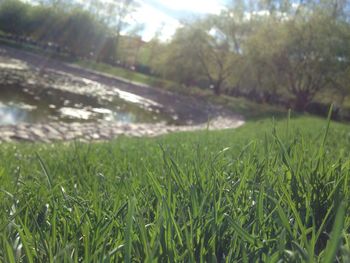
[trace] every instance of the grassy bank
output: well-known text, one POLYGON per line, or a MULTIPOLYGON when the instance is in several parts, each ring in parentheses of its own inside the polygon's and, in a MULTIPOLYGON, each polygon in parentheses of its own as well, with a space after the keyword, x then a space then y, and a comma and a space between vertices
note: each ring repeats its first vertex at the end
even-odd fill
MULTIPOLYGON (((214 95, 212 90, 195 87, 185 87, 177 83, 152 76, 147 75, 123 68, 119 67, 114 67, 110 65, 86 60, 81 60, 74 63, 81 67, 108 74, 125 80, 147 85, 168 90, 185 95, 189 95, 199 97, 220 105, 224 106, 227 108, 249 120, 256 120, 270 116, 281 117, 286 116, 287 112, 286 108, 279 105, 273 105, 265 103, 258 103, 243 97, 236 97, 225 95, 218 96, 214 95)), ((342 106, 341 111, 337 117, 343 121, 350 120, 350 98, 344 97, 342 103, 340 99, 340 95, 331 90, 324 90, 318 94, 313 102, 319 105, 319 107, 310 107, 307 111, 311 114, 315 114, 319 116, 326 116, 330 104, 334 103, 338 106, 342 106)))
POLYGON ((174 134, 152 139, 120 138, 110 143, 37 145, 25 144, 0 146, 0 210, 0 261, 5 262, 54 262, 113 262, 117 261, 134 262, 242 262, 275 262, 279 259, 289 262, 324 260, 322 262, 350 262, 350 221, 349 206, 350 160, 348 155, 350 148, 350 129, 348 125, 332 123, 328 131, 326 121, 314 118, 299 117, 294 120, 274 123, 270 120, 251 122, 236 130, 174 134))
MULTIPOLYGON (((213 94, 213 91, 209 89, 203 89, 196 87, 186 87, 172 81, 166 80, 153 76, 147 75, 123 68, 119 67, 114 67, 110 65, 102 63, 98 63, 93 61, 82 60, 74 63, 82 67, 94 70, 98 72, 109 74, 118 78, 122 78, 126 80, 151 86, 169 90, 178 93, 204 98, 212 102, 217 103, 231 109, 232 111, 241 115, 248 119, 260 119, 271 115, 278 116, 285 116, 287 110, 283 107, 279 105, 275 105, 264 103, 258 103, 243 97, 234 97, 226 95, 217 96, 213 94)), ((350 120, 350 97, 339 93, 331 89, 326 89, 319 92, 311 104, 315 104, 307 109, 307 112, 326 117, 329 106, 333 103, 341 107, 338 118, 339 120, 348 121, 350 120)))
POLYGON ((115 67, 104 63, 100 63, 92 61, 86 60, 80 60, 75 63, 76 64, 84 68, 95 70, 95 71, 105 73, 116 77, 121 78, 132 81, 138 82, 141 84, 152 85, 158 81, 162 81, 161 80, 151 76, 143 74, 130 70, 120 67, 115 67))
POLYGON ((211 90, 206 90, 195 87, 187 88, 189 87, 183 87, 179 84, 152 76, 143 74, 119 67, 114 67, 108 64, 92 62, 92 61, 81 60, 74 63, 79 66, 99 72, 108 74, 117 77, 147 85, 164 89, 179 93, 185 95, 190 95, 206 99, 210 101, 224 106, 230 109, 234 112, 243 116, 249 119, 258 119, 273 115, 276 116, 286 116, 287 110, 279 106, 274 106, 266 104, 259 104, 248 100, 244 98, 238 98, 230 96, 224 96, 226 95, 218 96, 214 95, 211 90))

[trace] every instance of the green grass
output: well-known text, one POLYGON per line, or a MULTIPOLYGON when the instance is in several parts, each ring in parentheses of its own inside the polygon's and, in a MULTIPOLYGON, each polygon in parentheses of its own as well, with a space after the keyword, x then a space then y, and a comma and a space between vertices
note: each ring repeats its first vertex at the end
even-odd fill
POLYGON ((350 262, 350 216, 349 212, 350 190, 350 126, 333 122, 328 130, 326 120, 300 117, 290 121, 283 120, 275 123, 271 120, 251 122, 236 130, 172 134, 152 139, 120 138, 109 143, 87 144, 78 143, 38 144, 3 144, 0 149, 0 262, 223 262, 299 262, 303 261, 314 262, 350 262))
POLYGON ((80 60, 74 63, 82 67, 104 73, 109 74, 116 77, 124 78, 124 79, 132 81, 142 83, 140 84, 152 85, 156 83, 161 81, 161 80, 155 77, 147 75, 130 70, 120 67, 115 67, 104 63, 100 63, 92 61, 84 60, 80 60))

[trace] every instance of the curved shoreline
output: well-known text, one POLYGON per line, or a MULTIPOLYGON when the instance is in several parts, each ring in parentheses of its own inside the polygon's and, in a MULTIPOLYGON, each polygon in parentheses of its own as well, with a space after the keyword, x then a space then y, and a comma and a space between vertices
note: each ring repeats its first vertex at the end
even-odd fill
POLYGON ((237 128, 243 125, 245 121, 236 119, 220 118, 220 117, 207 123, 198 125, 178 126, 169 126, 164 123, 150 124, 131 124, 106 122, 90 123, 65 123, 55 122, 43 124, 32 124, 24 123, 16 125, 0 126, 0 142, 41 142, 48 143, 60 141, 69 141, 78 140, 83 142, 112 140, 122 135, 124 136, 137 137, 153 137, 173 132, 179 132, 205 130, 217 130, 222 129, 237 128))

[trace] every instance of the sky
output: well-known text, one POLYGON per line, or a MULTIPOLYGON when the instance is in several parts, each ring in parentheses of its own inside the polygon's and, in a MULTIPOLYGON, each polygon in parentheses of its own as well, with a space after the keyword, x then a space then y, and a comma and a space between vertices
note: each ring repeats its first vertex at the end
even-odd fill
POLYGON ((161 35, 160 38, 165 41, 172 36, 177 28, 181 26, 181 21, 186 18, 194 17, 206 14, 218 14, 224 8, 226 0, 138 0, 139 4, 139 7, 133 16, 136 21, 144 25, 144 29, 142 33, 143 39, 147 41, 155 36, 156 32, 161 31, 161 35))
MULTIPOLYGON (((181 25, 181 21, 187 18, 192 18, 207 14, 218 14, 229 0, 135 0, 138 4, 137 10, 133 13, 129 23, 133 23, 135 22, 143 26, 143 31, 141 32, 142 38, 146 41, 148 41, 154 37, 157 32, 161 32, 160 39, 164 41, 169 40, 175 32, 181 25)), ((38 0, 21 0, 25 2, 35 2, 38 0)), ((77 2, 84 3, 84 0, 74 0, 77 2)), ((103 0, 106 1, 114 1, 112 0, 103 0)))

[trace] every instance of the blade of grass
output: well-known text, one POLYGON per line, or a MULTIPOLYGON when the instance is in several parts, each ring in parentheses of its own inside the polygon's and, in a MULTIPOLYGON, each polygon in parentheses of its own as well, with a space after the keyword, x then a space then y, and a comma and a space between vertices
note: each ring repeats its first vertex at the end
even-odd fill
POLYGON ((135 209, 136 201, 135 197, 132 197, 130 201, 129 199, 128 206, 128 212, 126 220, 125 237, 125 245, 124 250, 125 252, 124 257, 124 261, 127 263, 131 263, 132 261, 132 253, 131 255, 132 247, 132 238, 133 232, 132 230, 134 213, 135 209))
POLYGON ((326 263, 330 263, 335 262, 335 260, 337 253, 340 248, 340 246, 342 239, 342 232, 343 232, 346 213, 347 207, 344 201, 343 200, 340 205, 336 214, 335 220, 333 226, 331 234, 331 237, 327 244, 327 246, 324 254, 324 258, 322 262, 326 263))

